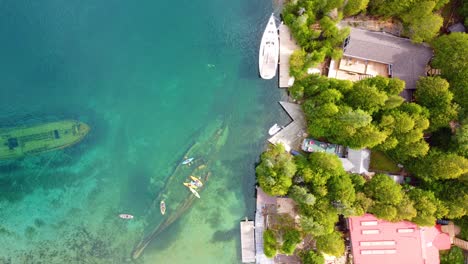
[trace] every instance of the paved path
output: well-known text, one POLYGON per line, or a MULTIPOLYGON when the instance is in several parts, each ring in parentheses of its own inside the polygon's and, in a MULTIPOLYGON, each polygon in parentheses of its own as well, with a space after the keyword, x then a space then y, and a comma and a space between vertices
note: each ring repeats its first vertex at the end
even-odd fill
POLYGON ((292 36, 288 27, 284 24, 280 24, 279 29, 280 48, 279 69, 279 88, 287 88, 291 86, 289 82, 290 82, 291 77, 289 74, 289 67, 290 69, 289 61, 290 57, 294 50, 299 49, 299 47, 296 43, 292 36))

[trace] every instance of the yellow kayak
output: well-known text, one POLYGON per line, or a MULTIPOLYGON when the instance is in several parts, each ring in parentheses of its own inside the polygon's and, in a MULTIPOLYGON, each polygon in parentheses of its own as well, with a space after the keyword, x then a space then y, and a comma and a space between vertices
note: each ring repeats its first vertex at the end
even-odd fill
POLYGON ((190 176, 190 178, 194 181, 196 186, 198 187, 202 187, 203 185, 202 181, 198 178, 194 176, 190 176))
POLYGON ((197 186, 191 183, 183 183, 184 185, 185 186, 189 188, 195 189, 199 188, 197 186))

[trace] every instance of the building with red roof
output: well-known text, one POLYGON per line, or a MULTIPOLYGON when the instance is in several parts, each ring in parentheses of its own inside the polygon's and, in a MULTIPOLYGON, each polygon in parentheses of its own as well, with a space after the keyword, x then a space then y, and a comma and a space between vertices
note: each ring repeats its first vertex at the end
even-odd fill
POLYGON ((413 223, 408 221, 403 221, 395 223, 385 221, 377 218, 370 214, 359 217, 351 217, 348 219, 350 234, 352 252, 354 264, 437 264, 439 263, 439 250, 443 250, 450 249, 451 243, 449 235, 445 233, 442 233, 439 225, 431 227, 420 227, 413 223))

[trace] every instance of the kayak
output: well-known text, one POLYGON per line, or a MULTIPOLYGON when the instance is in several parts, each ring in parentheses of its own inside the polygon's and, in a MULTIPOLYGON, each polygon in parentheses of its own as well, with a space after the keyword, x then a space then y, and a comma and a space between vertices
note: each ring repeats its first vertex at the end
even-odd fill
POLYGON ((200 198, 200 196, 197 191, 192 188, 189 188, 189 189, 195 197, 200 198))
POLYGON ((135 217, 133 215, 127 214, 119 214, 119 217, 123 219, 132 219, 135 217))
POLYGON ((181 163, 184 165, 191 163, 194 159, 195 158, 189 158, 185 160, 181 163))
POLYGON ((193 183, 195 182, 191 182, 189 183, 183 183, 186 187, 194 189, 196 189, 199 187, 193 183))
POLYGON ((164 215, 166 210, 166 207, 165 202, 163 199, 160 203, 160 210, 162 215, 164 215))
POLYGON ((203 185, 202 181, 198 178, 194 176, 190 176, 190 177, 193 181, 197 187, 202 187, 203 185))

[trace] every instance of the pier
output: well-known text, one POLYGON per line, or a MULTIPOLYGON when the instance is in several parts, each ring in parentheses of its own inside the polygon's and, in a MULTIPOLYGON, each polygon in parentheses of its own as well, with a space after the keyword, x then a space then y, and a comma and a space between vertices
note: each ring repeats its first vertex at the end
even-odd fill
POLYGON ((244 221, 240 222, 241 238, 242 261, 242 263, 254 263, 255 261, 255 248, 254 227, 254 222, 252 221, 248 221, 246 218, 246 221, 244 221))
POLYGON ((280 101, 279 103, 288 114, 293 121, 284 128, 267 140, 271 143, 274 144, 282 143, 287 152, 293 149, 299 149, 301 144, 303 140, 306 135, 306 122, 305 117, 300 105, 292 103, 284 102, 280 101))
POLYGON ((279 65, 279 88, 287 88, 291 86, 294 82, 294 78, 290 76, 289 71, 290 66, 289 62, 291 54, 296 50, 300 48, 299 47, 296 42, 293 38, 289 29, 285 24, 281 23, 279 27, 280 52, 279 65))

